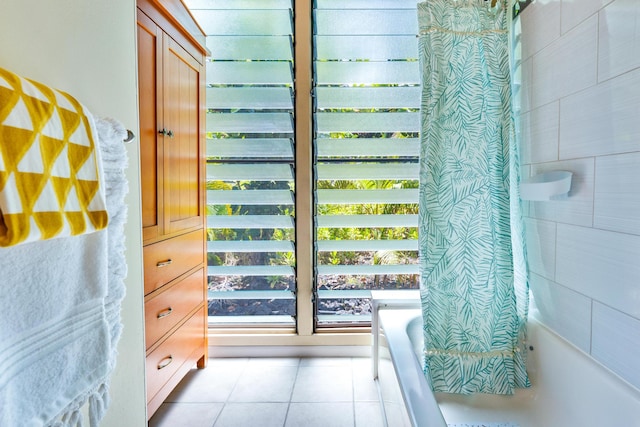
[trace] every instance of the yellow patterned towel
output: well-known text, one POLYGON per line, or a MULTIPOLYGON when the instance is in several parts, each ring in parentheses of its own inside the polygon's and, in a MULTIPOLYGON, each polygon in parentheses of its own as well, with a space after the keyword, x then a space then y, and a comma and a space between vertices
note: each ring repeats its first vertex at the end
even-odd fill
POLYGON ((65 93, 19 76, 0 68, 0 246, 9 246, 34 241, 89 233, 105 228, 108 222, 104 192, 100 182, 101 171, 96 146, 97 140, 92 116, 76 99, 65 93))

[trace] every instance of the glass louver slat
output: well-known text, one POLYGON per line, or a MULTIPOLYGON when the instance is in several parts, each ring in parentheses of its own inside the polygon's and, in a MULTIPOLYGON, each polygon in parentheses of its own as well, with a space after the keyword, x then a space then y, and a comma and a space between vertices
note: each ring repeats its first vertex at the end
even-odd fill
POLYGON ((358 10, 340 9, 315 9, 316 34, 321 35, 414 35, 418 33, 418 26, 416 14, 415 9, 362 9, 358 10))
POLYGON ((236 181, 240 180, 259 181, 293 181, 293 173, 291 165, 287 164, 270 164, 207 164, 207 180, 236 181))
POLYGON ((227 241, 221 240, 207 241, 207 252, 241 252, 245 253, 266 252, 294 252, 294 247, 293 242, 289 241, 265 240, 249 240, 245 241, 239 240, 233 240, 227 241))
POLYGON ((227 159, 251 159, 266 158, 282 160, 283 159, 293 161, 293 150, 292 141, 287 138, 282 138, 278 139, 272 138, 247 139, 237 138, 229 138, 227 139, 211 139, 207 140, 207 155, 212 158, 227 159))
POLYGON ((240 292, 236 291, 209 291, 208 295, 210 299, 250 299, 254 300, 275 299, 294 299, 295 295, 293 292, 285 290, 261 290, 257 291, 244 291, 240 292))
POLYGON ((418 189, 389 189, 387 190, 316 190, 316 203, 320 205, 348 205, 366 203, 393 203, 397 204, 402 203, 418 203, 418 189))
POLYGON ((353 215, 320 215, 316 217, 316 222, 317 228, 354 228, 411 227, 418 227, 418 216, 415 214, 376 214, 372 215, 358 214, 353 215))
POLYGON ((316 9, 394 9, 416 9, 416 0, 374 0, 376 1, 368 0, 316 0, 316 9))
POLYGON ((207 115, 207 129, 215 129, 216 132, 229 133, 248 133, 293 134, 293 128, 292 117, 290 113, 238 113, 230 114, 216 113, 207 115))
POLYGON ((282 109, 289 110, 293 109, 291 88, 283 87, 215 87, 206 89, 207 105, 207 109, 216 109, 223 110, 232 109, 269 110, 282 109))
POLYGON ((324 290, 320 289, 322 290, 318 290, 318 297, 322 299, 335 298, 370 298, 371 294, 370 290, 353 289, 335 290, 324 290))
POLYGON ((201 27, 207 36, 212 35, 289 35, 292 31, 292 22, 290 9, 288 8, 280 9, 263 9, 253 10, 249 9, 237 10, 213 9, 197 10, 193 10, 192 14, 197 21, 201 23, 201 27))
POLYGON ((208 36, 206 43, 207 47, 211 52, 211 57, 213 60, 262 61, 267 60, 288 61, 292 60, 292 51, 291 40, 289 36, 208 36))
MULTIPOLYGON (((268 265, 238 265, 228 266, 208 266, 208 276, 295 276, 294 268, 288 266, 268 265)), ((235 291, 241 293, 242 291, 235 291)))
POLYGON ((294 228, 293 218, 287 215, 207 215, 207 228, 238 229, 290 229, 294 228))
POLYGON ((359 84, 388 84, 405 85, 410 84, 415 85, 419 84, 419 64, 417 61, 409 62, 318 62, 315 64, 316 68, 317 78, 325 84, 329 85, 344 84, 350 84, 354 85, 359 84))
POLYGON ((251 62, 216 61, 218 62, 207 62, 206 79, 207 84, 212 85, 283 85, 292 86, 293 77, 291 63, 287 62, 269 62, 265 61, 251 62))
POLYGON ((338 132, 361 133, 393 133, 397 132, 414 133, 419 132, 420 125, 419 120, 419 113, 402 112, 396 113, 369 113, 355 112, 337 113, 317 112, 316 117, 317 122, 316 124, 318 133, 334 133, 338 132))
POLYGON ((355 164, 333 163, 321 163, 317 165, 317 180, 386 180, 390 179, 405 180, 410 180, 417 178, 419 171, 419 164, 413 163, 359 163, 355 164))
POLYGON ((207 190, 207 205, 219 205, 223 204, 236 205, 293 205, 293 195, 291 191, 287 190, 207 190))
POLYGON ((327 252, 334 251, 338 252, 369 251, 387 251, 391 250, 400 251, 418 251, 418 241, 415 239, 403 239, 401 240, 320 240, 316 242, 318 252, 327 252))
POLYGON ((414 35, 391 36, 387 35, 379 36, 315 36, 317 59, 321 60, 364 59, 371 61, 403 60, 412 59, 417 59, 418 48, 417 39, 414 35))
POLYGON ((283 9, 292 7, 292 0, 185 0, 185 3, 192 11, 198 9, 230 9, 234 10, 249 9, 283 9))
POLYGON ((317 265, 317 271, 318 275, 381 275, 385 274, 389 275, 394 274, 417 274, 419 266, 415 264, 403 264, 371 265, 366 265, 361 264, 357 265, 317 265))
POLYGON ((321 87, 316 89, 316 101, 318 109, 390 109, 394 108, 413 109, 418 109, 420 106, 420 86, 406 87, 321 87))
POLYGON ((349 204, 369 204, 386 203, 390 204, 413 203, 418 203, 418 189, 395 189, 373 190, 356 190, 324 189, 316 190, 316 204, 338 204, 342 205, 349 204))
POLYGON ((335 159, 365 157, 371 158, 382 157, 417 157, 419 154, 419 140, 416 138, 392 138, 374 139, 370 138, 364 139, 344 138, 340 139, 328 138, 318 138, 316 142, 317 156, 319 160, 331 158, 335 159))
MULTIPOLYGON (((293 314, 289 315, 281 315, 277 314, 265 315, 257 315, 253 314, 251 315, 239 315, 229 316, 219 315, 215 316, 215 325, 223 327, 228 325, 235 326, 239 324, 244 325, 254 325, 256 324, 261 325, 286 326, 291 326, 294 322, 293 314)), ((246 300, 249 302, 261 303, 261 300, 246 300)), ((225 303, 232 303, 237 302, 237 300, 226 300, 225 303)), ((210 323, 212 318, 210 316, 210 323)))

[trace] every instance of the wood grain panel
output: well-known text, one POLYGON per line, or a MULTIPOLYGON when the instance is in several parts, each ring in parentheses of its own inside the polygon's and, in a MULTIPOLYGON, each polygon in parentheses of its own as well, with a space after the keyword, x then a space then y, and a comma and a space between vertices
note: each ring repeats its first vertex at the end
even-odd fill
POLYGON ((189 356, 204 346, 204 338, 202 332, 204 325, 204 317, 200 311, 198 311, 189 319, 173 334, 156 349, 147 356, 146 361, 147 385, 147 402, 151 401, 166 383, 170 381, 171 377, 178 372, 183 365, 187 363, 195 365, 197 359, 189 360, 189 356))
POLYGON ((204 230, 198 230, 150 245, 143 247, 143 253, 145 282, 144 287, 146 295, 168 283, 189 270, 200 265, 204 262, 203 244, 204 238, 204 230))
POLYGON ((162 163, 158 161, 158 133, 157 124, 162 116, 162 93, 157 82, 162 81, 162 68, 155 66, 162 55, 162 33, 155 23, 139 10, 137 18, 138 56, 139 115, 140 127, 140 160, 143 172, 141 177, 143 241, 147 241, 154 238, 161 234, 162 221, 158 207, 162 204, 162 194, 157 191, 158 176, 162 174, 162 163))
POLYGON ((200 64, 191 57, 188 53, 172 40, 168 38, 164 66, 165 83, 164 114, 166 128, 173 131, 173 138, 165 137, 164 154, 165 179, 164 184, 165 201, 164 222, 165 233, 170 233, 204 225, 203 208, 200 203, 200 192, 203 184, 200 179, 202 164, 200 157, 199 118, 199 101, 201 74, 200 64))
POLYGON ((154 297, 145 303, 145 340, 146 348, 149 349, 159 339, 168 332, 181 321, 197 306, 204 302, 204 294, 203 290, 204 278, 204 269, 200 269, 177 283, 167 290, 154 297))

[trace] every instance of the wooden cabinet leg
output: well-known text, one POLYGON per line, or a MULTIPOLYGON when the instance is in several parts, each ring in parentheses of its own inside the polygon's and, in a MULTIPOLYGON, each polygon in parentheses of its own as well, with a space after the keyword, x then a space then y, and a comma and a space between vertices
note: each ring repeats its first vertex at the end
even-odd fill
POLYGON ((208 359, 204 354, 197 362, 197 367, 198 369, 202 369, 206 368, 206 367, 208 359))

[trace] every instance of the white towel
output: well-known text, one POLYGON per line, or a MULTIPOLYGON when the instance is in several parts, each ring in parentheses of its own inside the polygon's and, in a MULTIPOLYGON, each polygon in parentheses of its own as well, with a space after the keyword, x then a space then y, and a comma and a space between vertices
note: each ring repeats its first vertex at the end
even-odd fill
POLYGON ((126 274, 123 225, 127 216, 123 198, 128 189, 124 173, 126 165, 126 152, 123 142, 127 131, 114 120, 97 120, 99 147, 102 159, 109 224, 106 229, 89 234, 28 243, 0 249, 0 426, 83 426, 79 408, 89 401, 90 426, 96 427, 107 409, 109 377, 115 364, 116 346, 120 333, 120 304, 124 294, 124 278, 126 274))

